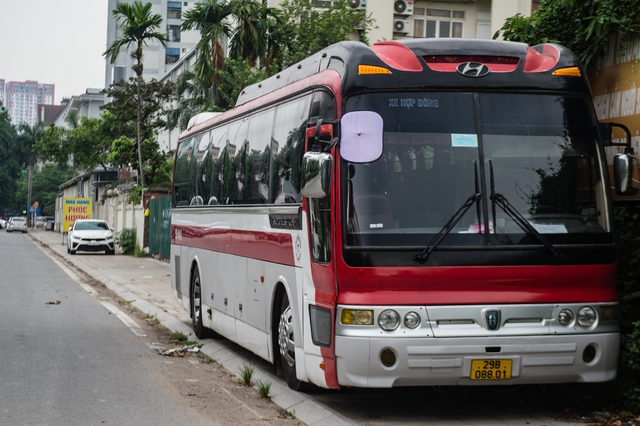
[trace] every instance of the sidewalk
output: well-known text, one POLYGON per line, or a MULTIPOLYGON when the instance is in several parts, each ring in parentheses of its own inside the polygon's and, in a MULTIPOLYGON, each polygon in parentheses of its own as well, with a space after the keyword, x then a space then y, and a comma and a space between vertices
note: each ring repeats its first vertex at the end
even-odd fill
MULTIPOLYGON (((150 258, 139 258, 117 254, 113 256, 94 254, 77 254, 72 256, 67 254, 66 242, 61 233, 37 230, 29 232, 30 236, 60 257, 72 263, 78 268, 102 283, 124 300, 130 301, 133 306, 145 313, 156 315, 162 324, 173 332, 181 332, 188 335, 193 333, 190 317, 174 296, 171 287, 170 267, 169 263, 150 258)), ((306 395, 289 389, 285 381, 256 366, 254 376, 256 380, 271 381, 271 400, 286 411, 295 412, 295 417, 308 425, 354 425, 357 424, 306 395)), ((243 364, 251 364, 248 360, 212 339, 203 339, 201 351, 215 360, 231 373, 238 375, 243 364)))

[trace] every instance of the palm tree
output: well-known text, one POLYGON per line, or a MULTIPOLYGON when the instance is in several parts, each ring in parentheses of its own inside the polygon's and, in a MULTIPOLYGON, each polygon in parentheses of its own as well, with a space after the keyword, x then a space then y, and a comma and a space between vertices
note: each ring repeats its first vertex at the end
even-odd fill
POLYGON ((231 0, 229 4, 230 12, 237 20, 237 26, 232 37, 230 44, 230 57, 237 59, 245 59, 251 67, 255 67, 259 60, 266 60, 270 53, 273 54, 273 50, 274 46, 269 44, 270 36, 270 32, 283 23, 283 14, 277 9, 268 7, 254 0, 231 0))
POLYGON ((132 43, 136 49, 130 55, 136 61, 132 68, 136 74, 137 78, 137 143, 139 167, 142 188, 145 186, 143 167, 141 143, 141 96, 140 89, 143 71, 143 47, 151 41, 158 41, 164 48, 168 39, 166 35, 157 31, 163 21, 161 14, 151 14, 152 4, 135 1, 132 5, 127 3, 118 3, 112 13, 120 25, 122 36, 113 42, 102 55, 109 59, 111 64, 115 62, 122 48, 128 49, 132 43))
POLYGON ((202 86, 211 88, 210 96, 212 104, 214 102, 215 92, 214 84, 219 83, 219 77, 216 71, 224 68, 224 50, 219 40, 230 35, 230 27, 227 21, 230 13, 228 5, 222 0, 201 0, 194 7, 183 14, 181 27, 182 31, 195 30, 200 32, 201 38, 196 47, 198 54, 194 67, 195 77, 202 86))

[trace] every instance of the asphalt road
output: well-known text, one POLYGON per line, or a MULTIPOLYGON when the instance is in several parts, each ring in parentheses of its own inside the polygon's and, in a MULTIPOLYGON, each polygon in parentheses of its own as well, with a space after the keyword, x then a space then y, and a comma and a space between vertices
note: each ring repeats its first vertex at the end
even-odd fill
POLYGON ((180 424, 192 415, 159 380, 158 371, 163 363, 150 347, 141 342, 121 321, 93 298, 38 248, 26 235, 1 232, 0 240, 0 424, 13 425, 161 425, 180 424))

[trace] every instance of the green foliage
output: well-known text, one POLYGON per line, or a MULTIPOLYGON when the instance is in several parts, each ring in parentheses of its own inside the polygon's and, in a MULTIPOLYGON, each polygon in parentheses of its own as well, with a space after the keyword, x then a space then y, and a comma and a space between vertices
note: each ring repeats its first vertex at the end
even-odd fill
POLYGON ((640 32, 640 0, 545 0, 530 18, 519 15, 507 19, 503 27, 494 35, 494 39, 501 34, 507 40, 523 42, 532 45, 548 42, 558 43, 567 47, 576 54, 585 67, 590 68, 596 67, 605 53, 609 35, 616 33, 622 35, 640 32))
MULTIPOLYGON (((53 216, 55 213, 55 202, 59 192, 59 186, 72 178, 72 171, 70 167, 66 165, 61 166, 53 164, 45 164, 39 172, 35 172, 32 177, 32 196, 31 203, 37 201, 41 207, 41 215, 49 215, 53 216)), ((22 178, 19 182, 16 194, 17 206, 21 209, 27 206, 28 174, 24 172, 22 178)))
POLYGON ((239 368, 240 378, 239 382, 245 386, 251 386, 252 384, 252 380, 255 369, 254 367, 245 363, 243 363, 242 367, 239 368))
MULTIPOLYGON (((111 155, 110 160, 122 166, 131 164, 134 169, 138 169, 139 162, 136 143, 137 139, 137 80, 132 78, 127 82, 122 81, 107 90, 107 95, 114 100, 102 108, 111 114, 103 116, 109 127, 114 130, 114 136, 111 140, 111 155)), ((161 83, 154 79, 149 82, 140 79, 141 105, 141 121, 140 126, 141 132, 143 168, 146 179, 145 183, 154 181, 156 171, 161 167, 165 160, 157 141, 157 131, 167 128, 167 110, 164 105, 168 105, 174 91, 174 83, 169 81, 165 83, 161 83)))
POLYGON ((161 27, 163 20, 161 15, 152 13, 153 6, 150 2, 144 3, 136 0, 133 4, 123 3, 117 3, 115 9, 111 12, 119 24, 119 31, 120 37, 113 41, 103 54, 108 59, 111 64, 115 62, 120 53, 133 44, 135 48, 131 56, 137 61, 133 68, 137 75, 141 77, 143 70, 142 66, 143 52, 143 47, 152 41, 157 41, 166 47, 167 35, 157 31, 161 27))
POLYGON ((272 382, 268 381, 264 382, 260 379, 257 383, 257 388, 260 395, 263 399, 269 398, 270 396, 270 391, 272 384, 272 382))
POLYGON ((221 82, 217 89, 217 103, 213 111, 224 111, 234 107, 239 94, 245 87, 263 80, 268 77, 267 73, 250 67, 246 61, 240 60, 227 59, 224 70, 219 71, 221 82))
POLYGON ((0 214, 4 208, 6 210, 15 208, 15 194, 17 187, 17 180, 20 175, 21 169, 18 154, 19 147, 17 145, 16 136, 16 128, 9 122, 8 111, 0 104, 0 214))
POLYGON ((132 228, 125 228, 118 234, 115 240, 116 244, 120 247, 125 255, 134 255, 138 244, 137 237, 137 233, 136 229, 132 228))
POLYGON ((171 337, 174 341, 179 342, 185 342, 189 339, 188 338, 184 333, 177 331, 179 332, 173 332, 171 335, 171 337))
POLYGON ((618 377, 615 382, 616 394, 615 399, 621 409, 633 412, 640 413, 640 235, 638 231, 640 227, 640 205, 628 203, 615 206, 616 230, 618 241, 619 263, 618 291, 621 307, 621 342, 618 377))
POLYGON ((310 0, 285 0, 281 5, 284 12, 284 17, 286 24, 282 29, 282 34, 279 36, 286 48, 282 53, 282 67, 287 67, 332 44, 342 41, 351 39, 354 33, 359 33, 361 41, 367 43, 366 34, 374 25, 372 18, 367 17, 365 11, 351 8, 346 0, 342 0, 326 10, 320 10, 312 5, 310 0))
POLYGON ((167 156, 161 164, 157 167, 155 171, 154 178, 150 186, 157 188, 170 188, 171 186, 172 175, 173 167, 173 159, 171 156, 167 156))

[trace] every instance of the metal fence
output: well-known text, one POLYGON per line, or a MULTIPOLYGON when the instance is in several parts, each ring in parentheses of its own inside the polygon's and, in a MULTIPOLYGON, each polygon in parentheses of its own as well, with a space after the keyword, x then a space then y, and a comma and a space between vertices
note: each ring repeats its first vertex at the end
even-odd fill
POLYGON ((159 254, 161 259, 170 259, 171 229, 171 196, 166 196, 149 200, 148 234, 149 248, 150 254, 159 254))

